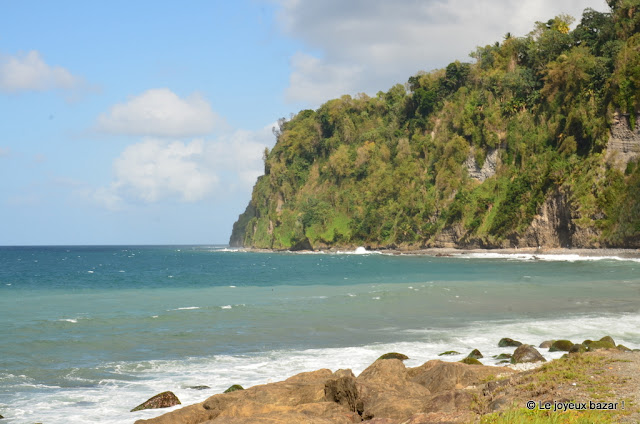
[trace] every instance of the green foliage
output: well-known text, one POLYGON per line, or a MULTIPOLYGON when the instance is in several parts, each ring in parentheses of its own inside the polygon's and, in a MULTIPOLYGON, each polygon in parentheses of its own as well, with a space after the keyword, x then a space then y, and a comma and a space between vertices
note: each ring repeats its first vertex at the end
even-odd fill
POLYGON ((628 112, 633 127, 640 104, 640 0, 610 0, 610 14, 586 9, 576 29, 570 32, 571 17, 563 15, 535 24, 532 32, 524 37, 504 36, 504 41, 478 48, 472 55, 476 63, 453 62, 444 69, 413 75, 406 85, 398 84, 374 97, 346 95, 323 104, 318 110, 303 110, 291 119, 278 121, 276 145, 264 154, 265 175, 257 181, 249 208, 234 227, 233 239, 249 246, 285 249, 307 238, 313 246, 429 246, 452 242, 462 245, 503 247, 518 241, 548 198, 561 196, 571 210, 573 225, 593 229, 595 243, 610 245, 640 245, 640 168, 632 163, 623 173, 608 165, 602 152, 608 140, 612 111, 628 112), (493 168, 482 182, 469 177, 474 166, 493 168))

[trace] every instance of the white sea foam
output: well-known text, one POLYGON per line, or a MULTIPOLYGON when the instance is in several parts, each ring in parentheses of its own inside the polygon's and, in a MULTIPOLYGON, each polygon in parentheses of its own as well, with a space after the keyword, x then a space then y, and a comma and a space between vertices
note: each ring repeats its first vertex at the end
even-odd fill
POLYGON ((353 255, 365 255, 376 254, 380 254, 383 252, 368 250, 363 246, 359 246, 353 251, 337 251, 336 254, 353 255))
POLYGON ((221 309, 232 309, 232 306, 230 305, 224 305, 226 306, 221 306, 221 309))
POLYGON ((196 306, 192 306, 188 307, 181 307, 173 309, 166 310, 168 311, 172 311, 187 310, 193 310, 200 309, 200 307, 196 306))
POLYGON ((88 273, 92 274, 95 272, 92 270, 87 271, 88 273))
POLYGON ((76 323, 79 321, 76 319, 59 319, 58 321, 65 322, 76 323))
POLYGON ((544 261, 572 262, 583 261, 599 261, 604 260, 625 261, 640 262, 640 258, 628 258, 617 256, 587 256, 576 254, 544 254, 524 253, 522 254, 516 253, 483 252, 485 253, 475 253, 453 254, 452 257, 464 258, 487 259, 501 259, 519 261, 535 261, 539 260, 544 261))
MULTIPOLYGON (((500 348, 496 346, 500 338, 507 337, 536 345, 547 339, 568 338, 575 341, 581 341, 586 338, 597 339, 608 333, 618 342, 632 348, 640 347, 640 314, 630 314, 605 317, 532 321, 480 323, 457 329, 413 330, 416 341, 333 348, 294 350, 276 350, 244 355, 221 355, 203 358, 187 358, 176 360, 148 361, 138 363, 124 362, 107 364, 100 368, 117 375, 121 374, 123 378, 105 378, 96 387, 66 388, 63 395, 57 388, 49 387, 35 395, 24 392, 11 398, 11 407, 2 414, 17 422, 36 422, 45 415, 49 424, 97 422, 112 424, 132 421, 132 415, 127 411, 153 395, 166 390, 172 390, 185 405, 198 403, 236 383, 246 387, 278 381, 298 373, 324 368, 333 370, 349 368, 357 375, 384 353, 395 351, 409 355, 406 367, 416 367, 429 360, 459 361, 476 347, 485 355, 480 361, 487 365, 496 365, 497 361, 491 357, 500 353, 511 353, 515 348, 500 348), (439 357, 438 353, 454 349, 461 354, 439 357), (211 389, 194 390, 189 387, 207 384, 211 389)), ((155 417, 180 407, 136 412, 135 420, 155 417)), ((539 349, 547 360, 561 357, 563 352, 550 353, 545 349, 539 349)), ((390 332, 397 332, 397 328, 388 328, 390 332)), ((23 384, 35 384, 25 380, 23 384)))

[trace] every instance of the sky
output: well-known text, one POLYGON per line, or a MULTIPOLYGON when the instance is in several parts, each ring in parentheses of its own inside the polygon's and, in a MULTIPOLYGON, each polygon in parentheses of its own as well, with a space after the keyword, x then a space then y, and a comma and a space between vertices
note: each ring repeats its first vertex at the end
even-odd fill
POLYGON ((0 241, 0 245, 227 244, 233 223, 249 202, 253 185, 263 171, 262 152, 276 143, 272 128, 280 117, 288 118, 302 109, 316 109, 330 98, 361 93, 372 95, 406 81, 418 72, 442 68, 454 60, 472 61, 469 55, 476 47, 500 41, 507 32, 522 37, 532 30, 535 21, 545 21, 563 12, 579 18, 585 8, 607 11, 606 0, 274 0, 96 1, 0 0, 0 241))

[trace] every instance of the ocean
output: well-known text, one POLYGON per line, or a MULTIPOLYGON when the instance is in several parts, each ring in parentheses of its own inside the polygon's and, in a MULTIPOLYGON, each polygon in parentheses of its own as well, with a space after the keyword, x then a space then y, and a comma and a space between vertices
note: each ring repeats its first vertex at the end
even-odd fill
MULTIPOLYGON (((383 353, 394 351, 409 355, 406 366, 417 366, 451 349, 461 354, 439 358, 456 362, 477 347, 484 355, 483 364, 497 364, 491 356, 514 350, 496 346, 503 336, 536 345, 547 339, 567 338, 575 342, 609 336, 630 348, 640 348, 640 259, 600 257, 471 254, 448 257, 389 255, 359 251, 336 253, 276 253, 235 251, 222 246, 76 246, 72 247, 0 247, 0 413, 7 423, 127 423, 160 415, 172 409, 132 412, 128 411, 160 391, 172 390, 185 405, 200 402, 236 383, 245 387, 282 380, 297 373, 322 368, 351 368, 357 375, 383 353)), ((549 360, 562 355, 540 350, 549 360)))

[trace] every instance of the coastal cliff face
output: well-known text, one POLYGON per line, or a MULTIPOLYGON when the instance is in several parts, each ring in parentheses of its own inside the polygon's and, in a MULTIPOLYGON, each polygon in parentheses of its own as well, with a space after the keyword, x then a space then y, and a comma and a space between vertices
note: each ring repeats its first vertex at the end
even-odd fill
POLYGON ((331 100, 316 110, 303 110, 289 120, 281 119, 276 129, 277 143, 265 158, 265 175, 258 179, 246 210, 234 225, 230 245, 291 250, 360 247, 409 249, 427 247, 640 247, 640 95, 640 9, 612 0, 611 14, 587 10, 574 31, 565 32, 561 16, 535 25, 533 33, 477 49, 474 64, 455 62, 443 69, 410 77, 408 82, 371 97, 363 94, 331 100))
POLYGON ((609 141, 607 145, 607 158, 609 162, 614 164, 619 170, 624 172, 629 163, 637 161, 640 156, 640 129, 637 124, 640 123, 640 114, 636 115, 635 122, 635 128, 632 130, 630 126, 630 118, 628 114, 622 114, 618 112, 614 114, 609 141))

